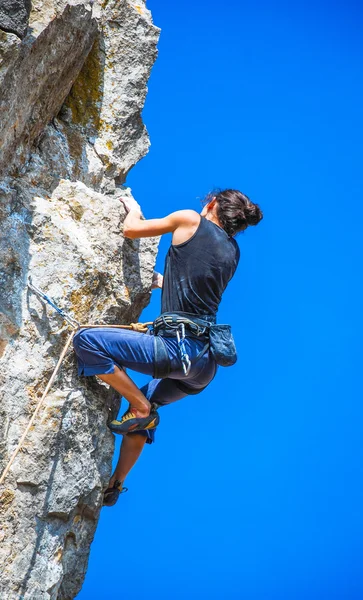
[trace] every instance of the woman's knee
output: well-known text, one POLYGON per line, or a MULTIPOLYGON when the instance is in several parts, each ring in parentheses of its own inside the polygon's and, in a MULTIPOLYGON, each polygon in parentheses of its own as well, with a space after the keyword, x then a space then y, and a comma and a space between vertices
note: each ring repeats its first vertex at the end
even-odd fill
POLYGON ((76 350, 80 348, 84 348, 89 346, 90 336, 92 339, 93 335, 93 331, 80 330, 82 331, 77 332, 73 339, 73 345, 76 350))

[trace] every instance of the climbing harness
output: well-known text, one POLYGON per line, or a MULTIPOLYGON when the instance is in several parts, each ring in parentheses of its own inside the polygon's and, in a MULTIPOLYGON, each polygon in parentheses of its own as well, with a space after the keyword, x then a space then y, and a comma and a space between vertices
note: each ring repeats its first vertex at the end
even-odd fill
MULTIPOLYGON (((177 338, 178 348, 183 368, 183 372, 186 377, 189 373, 192 365, 192 362, 186 350, 185 343, 185 336, 186 328, 188 329, 188 333, 199 338, 203 336, 207 338, 209 325, 207 322, 203 325, 198 323, 198 319, 194 320, 175 314, 163 314, 154 321, 153 327, 155 335, 168 336, 170 335, 177 338)), ((206 345, 196 358, 199 359, 205 352, 208 348, 209 343, 206 345)))
POLYGON ((230 325, 226 324, 215 324, 215 316, 209 315, 197 316, 191 315, 189 319, 189 313, 163 313, 154 321, 153 328, 156 335, 168 337, 177 337, 178 343, 178 347, 183 366, 183 370, 186 375, 190 372, 191 362, 184 345, 185 333, 186 329, 188 332, 188 336, 204 339, 207 342, 201 353, 192 362, 196 362, 199 358, 209 348, 211 354, 217 364, 225 367, 233 365, 237 360, 237 352, 230 325))
POLYGON ((108 327, 125 329, 145 333, 148 331, 148 327, 152 325, 152 322, 142 323, 132 323, 129 325, 111 325, 107 324, 101 325, 96 325, 90 324, 82 325, 75 319, 66 313, 52 300, 41 290, 33 284, 29 276, 28 287, 44 300, 64 318, 73 329, 68 338, 65 345, 62 350, 60 357, 46 387, 43 394, 38 402, 29 422, 7 465, 6 466, 0 478, 0 485, 2 484, 23 444, 26 437, 33 424, 38 413, 49 391, 62 364, 64 358, 70 346, 76 331, 83 328, 87 328, 108 327))
POLYGON ((175 313, 164 313, 155 320, 153 325, 156 332, 161 328, 172 329, 176 329, 178 325, 184 324, 190 333, 198 337, 207 335, 210 324, 207 320, 207 317, 200 319, 193 316, 193 320, 175 313))

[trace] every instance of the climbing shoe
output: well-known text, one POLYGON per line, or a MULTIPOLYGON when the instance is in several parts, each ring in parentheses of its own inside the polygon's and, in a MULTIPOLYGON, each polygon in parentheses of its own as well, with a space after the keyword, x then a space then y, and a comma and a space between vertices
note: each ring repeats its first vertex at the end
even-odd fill
POLYGON ((129 433, 144 430, 150 430, 156 428, 159 423, 160 419, 159 415, 156 411, 152 409, 149 416, 142 418, 137 418, 133 412, 129 410, 124 414, 120 421, 116 420, 110 422, 108 426, 110 430, 114 433, 123 435, 129 433))
POLYGON ((128 491, 128 488, 122 486, 122 481, 116 480, 112 487, 107 488, 104 493, 103 506, 111 506, 115 505, 118 499, 120 494, 128 491))

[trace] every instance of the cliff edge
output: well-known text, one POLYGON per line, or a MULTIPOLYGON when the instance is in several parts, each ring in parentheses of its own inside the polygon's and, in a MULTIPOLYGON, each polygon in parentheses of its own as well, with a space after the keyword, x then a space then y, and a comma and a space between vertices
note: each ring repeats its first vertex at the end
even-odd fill
MULTIPOLYGON (((148 302, 157 248, 157 239, 129 240, 121 235, 125 211, 119 197, 132 193, 124 184, 128 172, 148 151, 149 139, 141 118, 151 68, 156 58, 159 29, 152 24, 151 16, 142 0, 98 0, 93 3, 70 0, 4 0, 0 8, 0 409, 0 471, 4 469, 21 436, 53 370, 70 330, 60 315, 42 302, 27 286, 28 277, 81 323, 128 323, 136 320, 148 302)), ((38 417, 0 490, 0 597, 9 600, 68 600, 75 597, 82 585, 102 502, 102 493, 110 475, 114 438, 105 425, 118 411, 119 400, 108 387, 95 378, 78 378, 74 355, 70 351, 38 417)))

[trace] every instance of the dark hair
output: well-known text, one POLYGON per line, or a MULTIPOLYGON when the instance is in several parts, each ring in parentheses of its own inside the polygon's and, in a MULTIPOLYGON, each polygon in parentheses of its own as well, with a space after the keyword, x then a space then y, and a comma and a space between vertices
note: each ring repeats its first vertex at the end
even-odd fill
POLYGON ((263 219, 263 214, 259 206, 251 201, 249 197, 237 190, 230 189, 224 190, 215 190, 209 193, 202 204, 207 204, 215 198, 217 205, 216 212, 219 222, 228 235, 233 236, 237 233, 243 231, 250 225, 256 225, 263 219))

